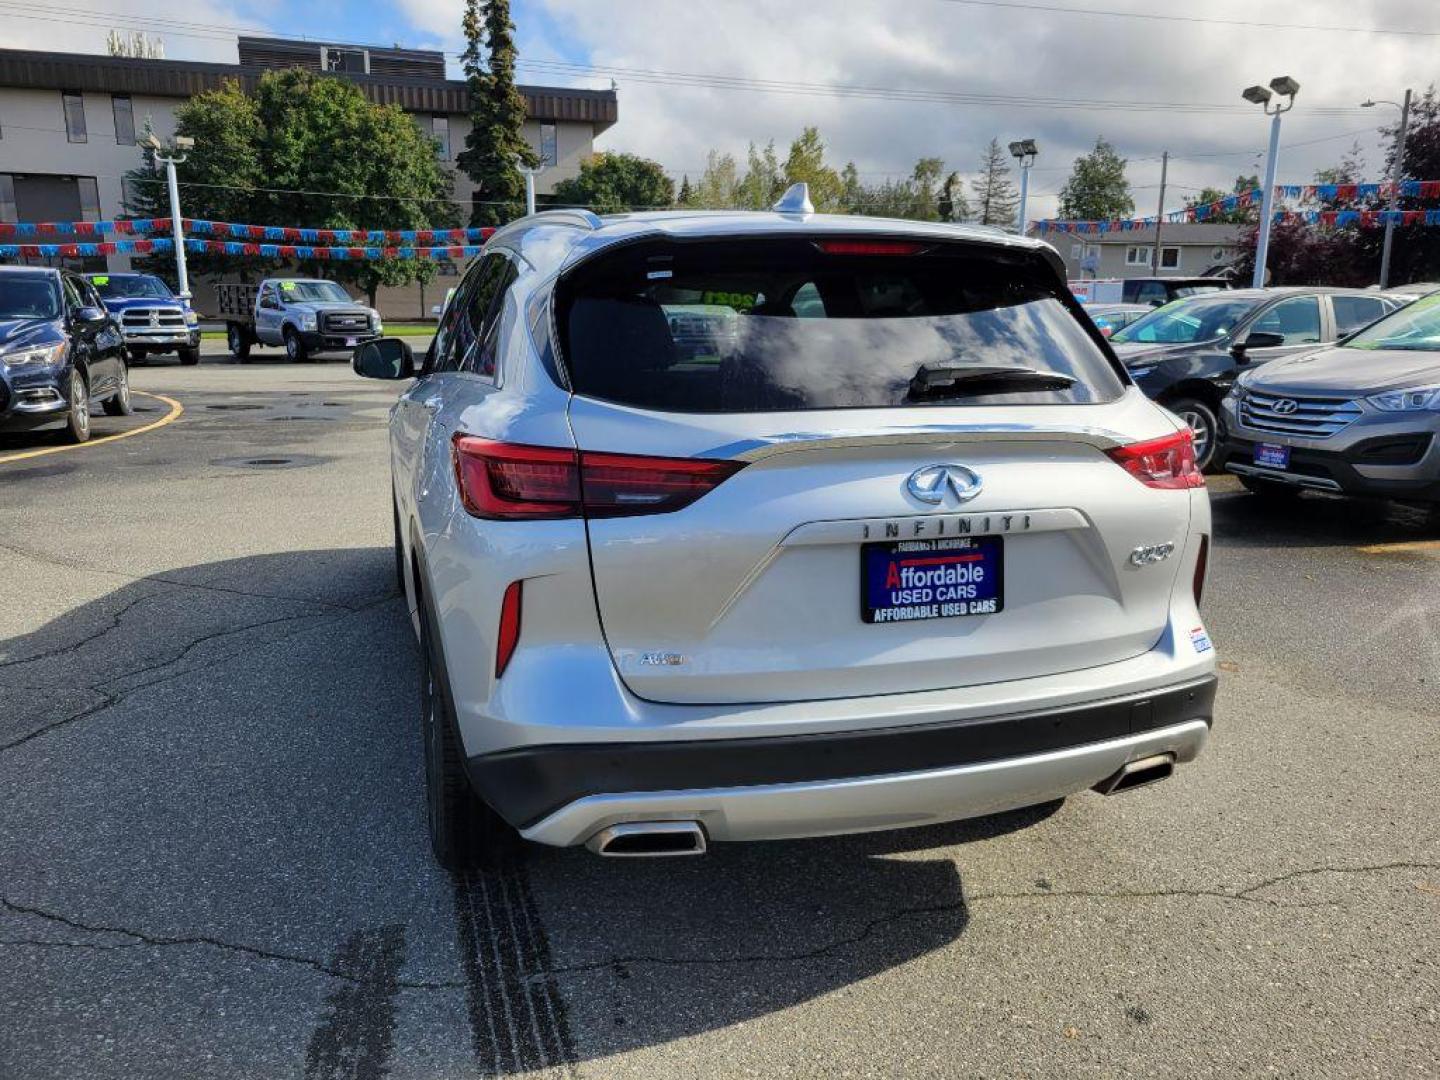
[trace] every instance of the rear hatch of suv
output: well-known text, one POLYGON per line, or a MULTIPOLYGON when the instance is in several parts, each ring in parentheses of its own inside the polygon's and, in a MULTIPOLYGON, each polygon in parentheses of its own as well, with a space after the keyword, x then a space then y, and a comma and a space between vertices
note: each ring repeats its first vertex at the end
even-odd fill
POLYGON ((1077 319, 1063 283, 1037 252, 994 245, 850 236, 749 239, 646 239, 593 255, 564 276, 554 296, 560 351, 573 393, 569 419, 581 454, 621 454, 626 469, 656 458, 727 462, 703 473, 676 476, 657 463, 658 485, 690 486, 682 508, 656 514, 614 489, 614 508, 587 521, 596 602, 608 648, 627 687, 650 701, 729 703, 808 700, 948 688, 1040 676, 1120 661, 1151 650, 1165 630, 1178 559, 1131 563, 1130 552, 1184 542, 1189 520, 1189 491, 1143 484, 1111 456, 1117 443, 1176 436, 1175 426, 1131 387, 1077 319))

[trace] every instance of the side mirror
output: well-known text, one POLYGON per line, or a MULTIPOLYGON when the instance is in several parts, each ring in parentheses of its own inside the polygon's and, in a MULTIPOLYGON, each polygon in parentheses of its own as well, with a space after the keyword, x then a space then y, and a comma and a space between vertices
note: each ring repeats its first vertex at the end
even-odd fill
POLYGON ((387 380, 398 380, 411 378, 417 373, 411 347, 401 338, 381 338, 358 347, 352 357, 352 367, 356 374, 368 378, 387 380))
POLYGON ((76 323, 87 326, 97 326, 105 323, 109 318, 108 314, 104 308, 86 305, 79 308, 75 311, 74 319, 76 323))
POLYGON ((1247 350, 1274 347, 1284 345, 1287 341, 1282 333, 1263 331, 1254 331, 1247 336, 1243 343, 1243 349, 1247 350))

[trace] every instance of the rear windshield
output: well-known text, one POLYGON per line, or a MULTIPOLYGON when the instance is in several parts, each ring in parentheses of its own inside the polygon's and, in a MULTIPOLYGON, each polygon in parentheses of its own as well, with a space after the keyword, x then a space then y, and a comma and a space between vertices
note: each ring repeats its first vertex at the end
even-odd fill
POLYGON ((1112 400, 1123 391, 1122 379, 1073 313, 1065 290, 1025 256, 943 244, 904 254, 826 252, 820 240, 634 244, 579 266, 557 296, 557 325, 572 387, 577 394, 648 409, 685 412, 739 412, 916 406, 1092 403, 1112 400))

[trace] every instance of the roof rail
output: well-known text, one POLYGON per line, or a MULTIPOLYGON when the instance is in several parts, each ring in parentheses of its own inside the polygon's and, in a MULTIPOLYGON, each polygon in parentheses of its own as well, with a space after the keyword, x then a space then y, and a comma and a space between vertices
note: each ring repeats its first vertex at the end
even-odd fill
POLYGON ((600 217, 588 209, 580 208, 560 208, 540 211, 529 217, 533 219, 544 219, 545 223, 567 224, 593 231, 602 227, 604 223, 600 217))

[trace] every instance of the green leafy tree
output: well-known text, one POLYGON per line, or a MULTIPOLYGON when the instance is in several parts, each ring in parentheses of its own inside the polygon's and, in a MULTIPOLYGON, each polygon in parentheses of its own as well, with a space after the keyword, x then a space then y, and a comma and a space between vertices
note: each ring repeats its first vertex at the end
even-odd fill
POLYGON ((1319 184, 1356 184, 1362 182, 1366 168, 1362 149, 1357 140, 1337 165, 1318 170, 1315 174, 1315 182, 1319 184))
POLYGON ((825 145, 815 127, 806 127, 799 138, 793 141, 784 168, 783 188, 801 182, 808 184, 811 202, 818 212, 828 213, 840 212, 844 207, 845 184, 838 172, 824 162, 825 145))
POLYGON ((1098 137, 1095 147, 1091 152, 1076 159, 1071 176, 1061 188, 1058 213, 1060 218, 1071 220, 1106 220, 1129 217, 1134 211, 1134 204, 1125 175, 1126 160, 1118 156, 1112 145, 1098 137))
POLYGON ((515 83, 516 50, 508 0, 467 0, 462 26, 467 44, 461 58, 467 81, 471 130, 456 165, 474 184, 471 225, 500 225, 523 214, 525 183, 518 166, 536 167, 539 156, 524 138, 525 102, 515 83), (482 50, 489 61, 482 65, 482 50))
POLYGON ((561 181, 554 186, 552 200, 555 205, 587 207, 599 213, 612 213, 635 209, 647 209, 672 206, 675 196, 674 184, 657 162, 626 153, 597 153, 582 163, 578 175, 561 181))
POLYGON ((970 217, 970 209, 957 172, 951 171, 942 185, 937 203, 937 208, 940 220, 948 222, 964 222, 970 217))
POLYGON ((1015 226, 1019 200, 1018 191, 1009 177, 1010 170, 1008 154, 993 137, 983 154, 979 175, 970 183, 974 199, 974 221, 980 224, 1010 229, 1015 226))
POLYGON ((867 188, 859 212, 873 216, 903 218, 918 220, 940 220, 939 197, 940 177, 943 171, 943 162, 937 158, 924 158, 917 161, 910 177, 899 180, 888 180, 879 185, 867 188))
POLYGON ((778 160, 773 139, 760 152, 755 145, 751 143, 748 150, 747 172, 736 190, 739 208, 762 210, 769 209, 785 190, 784 176, 778 160))
MULTIPOLYGON (((176 110, 176 132, 197 142, 177 171, 186 217, 251 224, 361 230, 449 227, 456 223, 450 176, 435 159, 433 142, 400 107, 372 105, 353 81, 294 69, 264 73, 252 95, 232 81, 195 97, 176 110)), ((396 259, 301 264, 300 270, 347 283, 364 291, 373 303, 378 286, 429 280, 436 268, 428 260, 396 259)), ((148 159, 129 174, 133 212, 138 216, 168 216, 165 187, 148 159)), ((191 255, 189 262, 194 273, 259 275, 279 267, 278 261, 210 254, 191 255)))
POLYGON ((841 203, 844 212, 853 214, 864 213, 868 195, 861 181, 854 162, 848 162, 841 172, 841 203))
POLYGON ((737 163, 733 155, 720 153, 712 149, 707 156, 707 164, 692 192, 691 206, 706 209, 730 209, 739 206, 739 183, 737 163))

